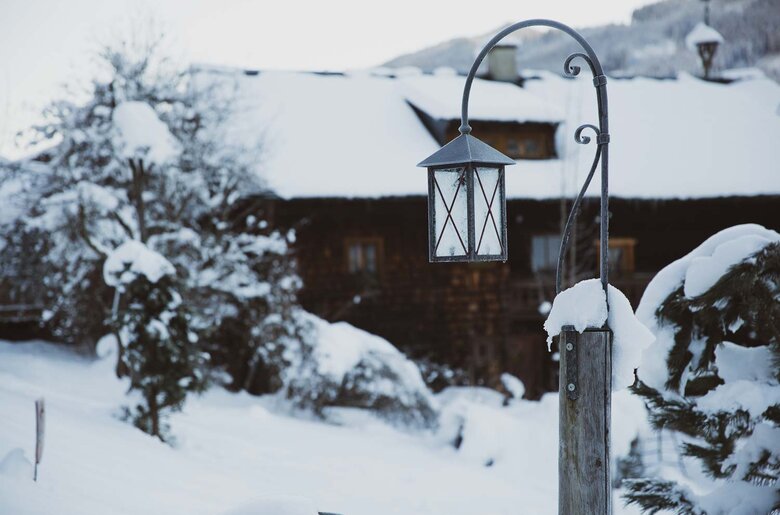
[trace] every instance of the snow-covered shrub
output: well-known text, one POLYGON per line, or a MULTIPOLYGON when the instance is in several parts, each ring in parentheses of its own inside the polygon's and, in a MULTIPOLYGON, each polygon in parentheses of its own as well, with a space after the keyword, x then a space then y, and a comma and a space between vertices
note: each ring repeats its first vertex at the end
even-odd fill
POLYGON ((465 386, 471 383, 468 373, 464 370, 447 364, 436 362, 426 358, 413 359, 419 369, 426 385, 434 392, 439 392, 449 387, 456 386, 465 386))
POLYGON ((167 415, 182 408, 188 392, 202 392, 207 384, 205 365, 208 357, 197 348, 197 335, 189 329, 189 317, 175 288, 174 268, 164 257, 136 241, 128 241, 111 253, 104 264, 105 282, 116 289, 121 297, 115 308, 112 324, 119 341, 119 360, 130 382, 130 391, 138 393, 139 401, 134 407, 125 408, 127 417, 140 429, 166 442, 170 439, 167 415))
POLYGON ((526 391, 524 383, 517 377, 508 373, 502 373, 500 377, 502 387, 506 393, 505 404, 507 404, 513 400, 519 400, 523 398, 526 391))
POLYGON ((45 123, 31 130, 32 140, 51 144, 39 161, 22 164, 16 172, 1 175, 0 181, 28 180, 25 205, 14 223, 0 228, 0 263, 16 262, 31 270, 30 281, 17 281, 11 286, 22 290, 28 282, 45 290, 46 325, 60 341, 92 347, 107 331, 113 292, 100 278, 104 260, 126 241, 138 241, 164 256, 176 268, 177 288, 191 314, 190 329, 198 334, 200 345, 212 352, 213 364, 228 372, 227 384, 235 389, 246 389, 258 394, 280 388, 278 367, 286 365, 282 355, 301 330, 295 314, 300 283, 288 247, 293 234, 278 234, 264 221, 247 214, 242 198, 264 190, 257 168, 262 145, 234 144, 226 122, 232 115, 232 85, 225 80, 196 81, 196 76, 174 68, 160 52, 160 40, 131 37, 101 50, 102 69, 86 101, 57 100, 46 109, 45 123), (34 261, 41 261, 40 272, 31 272, 34 261))
POLYGON ((195 87, 193 75, 173 68, 160 52, 160 40, 132 37, 101 50, 102 67, 86 101, 57 100, 47 108, 43 125, 31 129, 33 142, 48 142, 48 149, 37 161, 22 164, 0 177, 4 184, 24 183, 25 208, 0 228, 0 261, 28 270, 29 281, 16 281, 11 287, 21 290, 30 284, 44 290, 45 324, 59 341, 93 347, 106 334, 114 331, 121 343, 116 373, 130 377, 131 389, 141 391, 141 399, 131 414, 137 426, 165 439, 165 427, 157 423, 160 414, 181 408, 186 392, 203 389, 206 350, 216 358, 208 365, 228 370, 231 387, 260 393, 280 388, 279 370, 288 365, 284 349, 291 348, 300 329, 295 313, 300 282, 288 253, 288 241, 293 235, 274 233, 265 221, 245 222, 240 214, 242 198, 264 190, 256 169, 261 146, 234 145, 225 123, 232 114, 230 84, 215 79, 195 87), (157 256, 166 270, 155 280, 142 270, 128 270, 120 278, 112 260, 131 250, 137 256, 157 256))
POLYGON ((632 391, 647 401, 651 422, 655 427, 678 432, 683 439, 682 454, 701 465, 704 476, 676 481, 663 478, 651 478, 629 481, 626 499, 651 513, 666 509, 685 514, 704 515, 766 513, 780 509, 780 298, 780 234, 755 225, 743 225, 724 230, 710 238, 689 254, 666 267, 650 283, 637 311, 638 316, 656 334, 656 341, 644 354, 632 391))
POLYGON ((273 232, 267 235, 242 232, 222 237, 221 245, 206 245, 204 252, 209 256, 201 261, 208 264, 198 274, 195 291, 203 304, 198 324, 202 324, 201 333, 207 342, 215 364, 225 369, 230 376, 227 386, 234 390, 244 390, 256 394, 275 392, 284 385, 282 373, 302 351, 302 341, 306 339, 306 321, 301 317, 296 295, 302 284, 296 273, 295 264, 289 252, 289 242, 292 236, 273 232))
POLYGON ((353 407, 367 409, 392 422, 421 427, 431 427, 436 424, 437 413, 433 397, 427 388, 416 365, 386 340, 356 328, 344 322, 331 324, 312 315, 306 315, 313 330, 299 364, 288 369, 286 386, 287 394, 298 406, 311 409, 316 413, 324 414, 327 407, 353 407))
POLYGON ((486 387, 450 387, 437 394, 437 400, 441 404, 440 423, 435 437, 443 444, 453 447, 464 460, 483 466, 492 466, 512 453, 513 441, 517 436, 517 425, 523 423, 512 410, 506 407, 504 394, 486 387))

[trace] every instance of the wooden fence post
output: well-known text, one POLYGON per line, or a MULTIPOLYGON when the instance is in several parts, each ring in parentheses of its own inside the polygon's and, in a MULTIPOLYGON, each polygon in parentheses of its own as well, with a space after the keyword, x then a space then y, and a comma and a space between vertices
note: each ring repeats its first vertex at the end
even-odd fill
POLYGON ((564 326, 559 338, 560 360, 559 396, 559 515, 611 515, 610 434, 611 404, 611 356, 612 336, 609 330, 587 330, 580 335, 572 326, 564 326))
POLYGON ((35 454, 34 475, 33 479, 37 482, 38 471, 38 467, 42 459, 45 431, 45 409, 44 398, 40 398, 35 401, 36 425, 36 441, 35 454))

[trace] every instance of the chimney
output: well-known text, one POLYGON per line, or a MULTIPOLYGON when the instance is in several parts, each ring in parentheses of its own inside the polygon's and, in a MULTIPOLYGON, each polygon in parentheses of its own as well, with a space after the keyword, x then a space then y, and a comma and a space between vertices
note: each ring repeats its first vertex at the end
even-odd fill
POLYGON ((498 81, 512 82, 516 82, 518 78, 518 71, 516 58, 518 45, 515 41, 506 39, 499 42, 490 52, 488 56, 488 63, 487 78, 498 81))

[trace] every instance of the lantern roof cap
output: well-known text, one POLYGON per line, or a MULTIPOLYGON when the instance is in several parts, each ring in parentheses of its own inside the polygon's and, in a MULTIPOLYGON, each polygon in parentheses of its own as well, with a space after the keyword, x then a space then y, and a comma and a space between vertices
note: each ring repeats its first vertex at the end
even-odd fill
POLYGON ((461 165, 469 163, 474 163, 490 165, 512 165, 516 164, 515 160, 507 156, 473 136, 469 134, 462 134, 445 145, 440 149, 417 165, 419 167, 447 166, 448 165, 461 165))

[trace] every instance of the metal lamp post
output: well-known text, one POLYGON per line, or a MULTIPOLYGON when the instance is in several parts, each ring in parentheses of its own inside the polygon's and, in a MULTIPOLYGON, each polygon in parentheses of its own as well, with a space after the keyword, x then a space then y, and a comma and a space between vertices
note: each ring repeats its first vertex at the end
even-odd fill
POLYGON ((710 0, 702 0, 704 4, 704 22, 696 25, 686 38, 686 44, 692 50, 697 52, 700 58, 702 65, 704 79, 709 79, 712 69, 714 58, 719 46, 723 41, 723 36, 710 25, 710 0))
MULTIPOLYGON (((562 234, 556 277, 556 294, 561 292, 563 267, 573 226, 583 198, 599 165, 601 169, 600 239, 600 279, 606 294, 608 290, 608 158, 609 140, 606 77, 594 50, 577 31, 559 22, 543 19, 532 19, 513 24, 496 34, 478 54, 466 78, 462 99, 460 135, 417 165, 428 168, 429 258, 431 262, 507 261, 504 167, 515 162, 472 135, 468 119, 469 96, 478 68, 491 49, 507 35, 526 27, 548 27, 567 33, 585 50, 572 54, 564 60, 564 73, 569 76, 579 75, 581 68, 571 63, 578 58, 586 62, 593 76, 598 112, 597 124, 584 124, 575 130, 574 136, 576 143, 587 144, 592 140, 582 132, 589 130, 595 133, 596 151, 589 173, 573 204, 562 234)), ((568 325, 562 328, 559 340, 561 346, 559 400, 559 515, 611 514, 610 453, 611 363, 611 333, 608 327, 592 328, 581 334, 568 325)))

